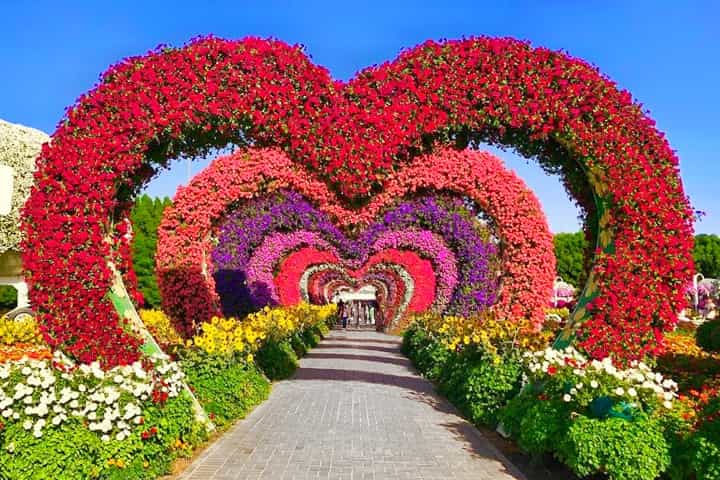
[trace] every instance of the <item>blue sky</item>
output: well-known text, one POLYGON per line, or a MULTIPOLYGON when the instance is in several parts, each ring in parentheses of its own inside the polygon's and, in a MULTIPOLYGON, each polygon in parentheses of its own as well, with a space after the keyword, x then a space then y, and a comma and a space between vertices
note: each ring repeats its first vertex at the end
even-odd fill
MULTIPOLYGON (((400 50, 426 40, 477 35, 512 36, 566 52, 595 64, 648 109, 680 157, 683 182, 694 207, 708 213, 696 226, 697 232, 720 233, 720 203, 716 196, 720 187, 720 136, 716 117, 720 109, 720 2, 680 2, 542 1, 490 2, 455 0, 451 2, 341 2, 299 1, 295 2, 189 1, 176 0, 167 2, 27 1, 4 0, 0 22, 0 118, 52 132, 69 105, 96 83, 100 74, 123 57, 141 54, 160 44, 181 45, 196 35, 211 34, 227 38, 241 38, 248 35, 271 36, 292 43, 302 43, 314 61, 327 67, 336 78, 347 79, 362 67, 394 58, 400 50)), ((537 166, 507 151, 499 154, 539 195, 554 232, 577 230, 577 212, 556 178, 546 176, 537 166)), ((178 185, 187 181, 187 165, 175 164, 148 185, 148 193, 171 196, 178 185)), ((189 166, 194 174, 208 161, 198 160, 189 166)))

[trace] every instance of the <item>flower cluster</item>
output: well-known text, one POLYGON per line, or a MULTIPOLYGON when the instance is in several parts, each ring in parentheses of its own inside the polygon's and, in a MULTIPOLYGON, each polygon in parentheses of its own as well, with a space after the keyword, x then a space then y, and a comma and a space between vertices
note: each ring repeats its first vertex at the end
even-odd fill
POLYGON ((382 292, 392 292, 391 294, 383 293, 378 298, 384 318, 383 322, 386 327, 393 331, 403 328, 407 314, 425 311, 433 307, 436 301, 435 293, 436 287, 435 275, 431 261, 422 258, 412 251, 391 249, 385 249, 371 256, 361 268, 355 271, 347 269, 339 264, 337 257, 331 253, 309 247, 297 250, 288 256, 280 266, 278 275, 275 280, 282 304, 293 305, 300 299, 306 301, 315 299, 320 303, 326 303, 334 297, 335 292, 344 287, 357 288, 363 285, 373 285, 382 292))
MULTIPOLYGON (((236 315, 249 307, 258 308, 268 304, 292 304, 297 286, 290 282, 282 282, 292 291, 277 292, 272 280, 280 260, 294 249, 310 246, 342 256, 344 264, 349 268, 359 268, 371 254, 390 248, 413 250, 432 261, 435 270, 438 288, 433 294, 435 301, 434 308, 444 310, 453 298, 472 299, 476 308, 486 307, 494 303, 496 286, 488 260, 495 252, 494 246, 482 238, 477 225, 460 213, 445 210, 430 196, 419 202, 403 202, 384 216, 383 221, 374 223, 354 241, 347 238, 332 224, 325 214, 314 208, 297 194, 287 192, 255 199, 232 213, 220 227, 218 242, 212 253, 215 284, 225 315, 236 315), (463 261, 458 263, 454 252, 445 245, 445 236, 450 237, 448 243, 459 252, 463 261), (429 224, 434 231, 411 229, 415 224, 429 224), (459 281, 465 281, 462 289, 456 287, 459 281), (462 269, 463 276, 459 279, 458 268, 462 269), (443 237, 433 232, 440 231, 443 237)), ((284 279, 294 277, 279 271, 276 277, 284 279)))
POLYGON ((19 343, 26 343, 37 344, 42 343, 42 338, 36 322, 34 318, 26 318, 18 320, 8 318, 4 316, 0 316, 0 344, 11 345, 19 343))
POLYGON ((268 340, 278 342, 285 340, 294 334, 301 333, 310 327, 314 327, 327 323, 328 319, 335 313, 335 305, 318 306, 306 304, 300 304, 292 307, 274 308, 265 307, 258 312, 252 313, 243 319, 214 317, 208 322, 204 322, 201 326, 201 333, 193 338, 192 343, 209 354, 231 355, 242 354, 247 362, 252 362, 254 353, 268 340))
POLYGON ((11 345, 0 345, 0 364, 7 362, 19 361, 24 358, 32 360, 50 360, 52 357, 52 353, 45 345, 41 345, 29 343, 16 343, 11 345))
POLYGON ((20 220, 21 209, 30 193, 33 182, 33 172, 35 168, 35 160, 41 149, 41 145, 50 139, 44 132, 27 127, 13 124, 0 120, 0 165, 12 168, 13 176, 10 213, 6 215, 0 215, 0 254, 9 251, 19 251, 21 239, 21 233, 18 227, 20 220))
MULTIPOLYGON (((596 254, 592 277, 598 294, 588 309, 590 317, 579 330, 582 346, 593 356, 639 357, 654 350, 662 333, 673 326, 684 301, 682 280, 692 274, 692 214, 679 177, 678 160, 666 140, 632 97, 590 65, 566 55, 509 38, 479 38, 425 43, 402 53, 396 60, 366 69, 347 83, 333 81, 326 69, 313 65, 301 49, 277 41, 254 38, 232 41, 212 38, 198 38, 182 48, 162 48, 121 62, 104 73, 100 84, 72 105, 39 159, 35 186, 25 207, 23 263, 31 273, 31 296, 53 345, 62 345, 81 359, 101 358, 108 364, 131 362, 138 343, 119 328, 121 323, 106 295, 112 280, 107 260, 118 257, 107 237, 113 213, 127 209, 126 197, 171 158, 205 152, 210 147, 231 143, 275 146, 287 152, 297 166, 305 166, 347 198, 388 194, 441 186, 471 197, 484 207, 493 193, 515 193, 489 212, 500 226, 508 222, 521 228, 505 232, 500 227, 505 275, 518 281, 503 289, 500 301, 518 312, 527 307, 540 321, 551 280, 526 271, 552 272, 552 250, 541 249, 550 240, 546 230, 528 231, 522 223, 544 226, 531 193, 497 181, 487 190, 476 174, 484 164, 452 170, 459 157, 421 155, 437 145, 472 146, 484 141, 511 146, 537 159, 549 171, 562 172, 569 192, 599 225, 602 251, 596 254), (606 215, 596 218, 592 190, 604 202, 606 215)), ((203 248, 209 226, 225 208, 222 200, 212 200, 220 209, 203 209, 204 221, 183 223, 183 213, 176 212, 165 226, 185 231, 187 236, 172 242, 189 261, 177 261, 178 251, 163 259, 165 270, 180 269, 174 287, 189 294, 198 294, 197 304, 214 303, 201 269, 209 249, 203 248)), ((257 166, 221 196, 231 201, 251 195, 263 170, 257 166)), ((301 193, 320 180, 295 176, 301 193)), ((210 190, 205 189, 188 209, 204 204, 210 190)), ((326 186, 315 198, 329 196, 326 186)))
POLYGON ((178 345, 183 343, 183 339, 174 328, 169 318, 161 310, 151 309, 140 309, 139 314, 142 321, 154 338, 161 346, 172 345, 178 345))
POLYGON ((545 218, 535 197, 513 173, 506 170, 499 159, 486 153, 443 151, 436 155, 419 158, 388 183, 388 189, 361 209, 346 209, 326 187, 274 150, 247 150, 217 159, 176 196, 174 203, 166 212, 159 234, 158 251, 158 271, 165 309, 176 319, 206 319, 219 314, 219 303, 225 315, 237 315, 277 300, 267 272, 277 256, 264 257, 264 279, 257 281, 247 275, 248 264, 267 236, 276 232, 315 231, 348 261, 360 263, 376 250, 373 246, 387 233, 418 229, 425 240, 438 235, 456 258, 453 275, 452 261, 435 247, 427 251, 415 248, 418 253, 434 260, 436 271, 442 277, 436 284, 444 289, 435 295, 450 311, 468 314, 494 304, 499 282, 503 283, 500 304, 509 312, 506 317, 530 316, 538 326, 543 320, 542 307, 547 302, 552 282, 554 258, 551 239, 545 218), (486 228, 481 226, 461 200, 447 194, 426 195, 398 202, 420 189, 469 196, 493 220, 494 232, 500 243, 500 252, 491 241, 486 228), (499 252, 502 277, 497 279, 494 258, 499 252), (355 232, 359 237, 354 241, 344 235, 339 228, 355 232), (218 230, 216 246, 206 233, 218 230), (270 193, 260 191, 261 185, 273 185, 270 193), (228 214, 228 209, 244 200, 239 207, 228 214))
POLYGON ((576 288, 571 284, 563 281, 560 278, 556 278, 553 284, 553 293, 550 305, 551 307, 556 309, 568 307, 573 304, 576 299, 575 297, 576 293, 576 288))
POLYGON ((498 318, 493 312, 484 312, 478 315, 467 317, 452 315, 441 315, 430 313, 414 316, 412 320, 418 328, 429 334, 433 338, 450 350, 458 351, 468 346, 475 346, 494 354, 512 349, 537 349, 546 347, 551 339, 552 333, 545 331, 537 331, 532 323, 526 319, 512 322, 508 322, 498 318))
POLYGON ((653 371, 644 362, 632 362, 629 368, 619 368, 608 356, 602 360, 589 360, 572 347, 560 350, 549 347, 544 350, 524 352, 524 357, 527 377, 531 383, 544 385, 543 396, 548 397, 556 396, 566 402, 586 407, 599 398, 609 398, 616 404, 624 403, 630 408, 654 408, 660 404, 669 409, 673 407, 673 402, 677 395, 677 385, 673 380, 664 378, 662 374, 653 371))
POLYGON ((87 422, 88 429, 98 433, 103 441, 122 440, 128 437, 132 430, 143 423, 143 405, 151 402, 162 403, 169 397, 178 396, 183 386, 183 374, 177 364, 168 360, 167 356, 152 356, 144 363, 138 362, 104 371, 98 362, 76 365, 61 353, 56 352, 51 361, 23 358, 17 361, 0 364, 0 418, 5 422, 20 422, 25 430, 31 430, 35 437, 42 437, 44 429, 59 426, 71 418, 78 418, 87 422))

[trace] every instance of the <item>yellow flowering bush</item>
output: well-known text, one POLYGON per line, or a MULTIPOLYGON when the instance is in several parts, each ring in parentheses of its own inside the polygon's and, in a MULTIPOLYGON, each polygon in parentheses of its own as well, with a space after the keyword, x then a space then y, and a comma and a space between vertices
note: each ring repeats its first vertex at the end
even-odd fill
POLYGON ((561 308, 549 308, 545 309, 545 311, 546 317, 552 315, 557 315, 562 321, 566 320, 569 316, 570 315, 570 311, 567 307, 563 307, 561 308))
POLYGON ((547 346, 553 336, 552 332, 536 331, 529 320, 512 321, 500 320, 491 312, 483 312, 468 318, 456 316, 443 316, 436 313, 425 313, 414 317, 414 321, 424 330, 436 339, 450 350, 456 350, 463 345, 476 345, 481 346, 490 353, 496 353, 500 350, 508 348, 520 348, 534 350, 542 349, 547 346))
POLYGON ((201 334, 195 336, 192 341, 194 345, 210 354, 218 354, 231 355, 238 353, 245 354, 248 361, 252 361, 253 355, 266 341, 282 342, 298 332, 302 332, 311 327, 327 328, 327 322, 335 313, 336 305, 326 305, 320 306, 303 303, 296 306, 271 308, 266 307, 259 311, 248 315, 243 319, 215 317, 201 325, 201 334))
POLYGON ((143 322, 159 344, 164 345, 179 345, 184 343, 182 338, 174 328, 170 320, 161 310, 151 309, 146 310, 142 309, 139 313, 143 322))
POLYGON ((0 319, 0 344, 11 345, 20 343, 27 344, 41 344, 43 341, 36 322, 33 318, 28 318, 21 320, 13 320, 3 316, 0 319))

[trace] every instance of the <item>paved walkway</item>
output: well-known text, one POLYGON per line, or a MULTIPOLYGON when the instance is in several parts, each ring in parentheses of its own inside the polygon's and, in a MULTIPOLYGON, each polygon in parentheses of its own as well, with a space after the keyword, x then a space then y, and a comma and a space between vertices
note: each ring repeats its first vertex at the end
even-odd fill
POLYGON ((301 361, 301 367, 292 379, 275 384, 270 398, 203 453, 179 478, 186 479, 265 479, 269 480, 312 479, 382 480, 419 479, 524 479, 522 475, 500 455, 478 431, 457 415, 447 402, 433 392, 432 385, 414 373, 407 359, 399 353, 399 338, 371 332, 335 331, 301 361))

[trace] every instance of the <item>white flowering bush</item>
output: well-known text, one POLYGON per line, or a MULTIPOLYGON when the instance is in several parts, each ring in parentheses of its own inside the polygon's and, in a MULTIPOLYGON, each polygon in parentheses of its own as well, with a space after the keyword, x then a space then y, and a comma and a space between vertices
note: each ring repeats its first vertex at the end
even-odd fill
POLYGON ((183 387, 182 380, 184 376, 177 363, 171 362, 165 354, 149 357, 144 364, 139 362, 103 371, 98 363, 76 365, 61 353, 57 352, 52 361, 23 359, 19 361, 0 364, 0 422, 18 422, 36 438, 42 437, 46 429, 61 426, 70 419, 80 419, 89 430, 97 433, 104 442, 112 440, 121 441, 129 437, 134 427, 143 424, 143 405, 152 402, 162 404, 168 399, 179 395, 183 387))
POLYGON ((626 410, 651 411, 661 406, 670 410, 677 395, 677 385, 673 380, 664 378, 660 373, 653 372, 649 366, 641 362, 634 362, 627 368, 618 368, 609 357, 602 360, 589 360, 572 347, 560 350, 550 347, 544 350, 533 352, 525 352, 523 356, 526 378, 530 384, 540 389, 545 397, 559 399, 578 410, 589 406, 599 399, 605 399, 605 407, 619 405, 626 410))
POLYGON ((27 127, 10 123, 0 120, 0 165, 10 166, 14 171, 14 177, 11 209, 10 214, 0 216, 0 254, 10 250, 18 250, 21 239, 21 235, 19 230, 21 209, 29 195, 33 180, 33 172, 35 168, 35 159, 39 154, 42 144, 48 141, 49 137, 41 131, 27 127))
POLYGON ((601 361, 588 359, 571 347, 561 350, 550 348, 544 350, 526 352, 522 355, 525 384, 519 395, 509 401, 499 414, 504 431, 516 439, 522 449, 535 456, 551 454, 565 464, 580 477, 598 474, 617 480, 655 480, 671 464, 670 425, 683 407, 676 401, 678 384, 656 372, 640 361, 620 368, 608 358, 601 361))

